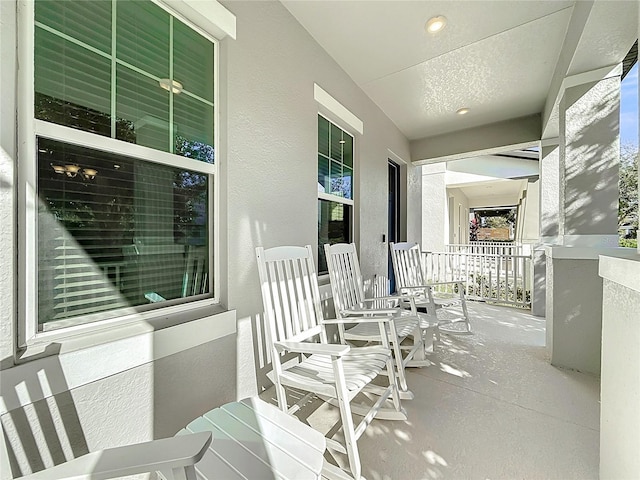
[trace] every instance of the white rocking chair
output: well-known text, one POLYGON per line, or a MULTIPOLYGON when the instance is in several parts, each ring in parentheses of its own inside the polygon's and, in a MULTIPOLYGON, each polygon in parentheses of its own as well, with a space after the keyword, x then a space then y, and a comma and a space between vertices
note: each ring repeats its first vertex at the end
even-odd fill
POLYGON ((402 295, 416 295, 416 306, 421 309, 425 309, 428 314, 437 318, 438 329, 436 335, 439 340, 439 332, 454 334, 468 334, 472 333, 463 285, 463 281, 435 282, 427 282, 421 259, 422 254, 419 244, 406 242, 398 243, 391 242, 390 247, 392 261, 398 293, 402 295), (453 324, 460 324, 462 328, 453 327, 453 324))
POLYGON ((387 323, 394 329, 394 320, 390 317, 355 320, 376 325, 382 340, 380 345, 357 348, 342 344, 329 344, 326 325, 342 325, 342 320, 327 320, 323 318, 312 247, 294 247, 257 248, 256 252, 266 321, 272 345, 272 356, 274 380, 278 404, 283 411, 293 413, 298 410, 298 404, 288 408, 285 387, 301 390, 308 393, 301 401, 306 401, 312 394, 339 406, 344 438, 344 445, 331 438, 327 438, 327 447, 348 456, 349 472, 356 480, 362 477, 357 441, 373 418, 405 420, 406 412, 402 409, 395 376, 390 374, 388 386, 382 387, 369 383, 385 369, 393 372, 394 366, 387 336, 387 323), (372 394, 378 399, 371 405, 352 404, 353 399, 361 392, 372 394), (285 361, 281 356, 287 353, 298 354, 298 362, 285 361), (364 416, 356 427, 353 422, 352 412, 364 416), (392 407, 385 408, 390 399, 392 407))
POLYGON ((102 480, 117 478, 160 471, 167 480, 196 480, 195 464, 200 461, 205 454, 212 438, 211 432, 206 432, 123 446, 92 452, 58 465, 20 478, 24 480, 56 480, 69 479, 102 480))
MULTIPOLYGON (((398 379, 403 399, 410 399, 414 397, 408 389, 405 372, 405 367, 419 367, 428 366, 432 363, 425 357, 425 346, 422 329, 432 331, 436 326, 432 318, 425 314, 419 313, 412 297, 387 296, 365 299, 363 282, 355 244, 344 244, 324 245, 330 278, 335 308, 337 317, 348 323, 360 318, 385 316, 395 318, 396 333, 389 331, 388 333, 396 361, 398 379), (401 344, 408 336, 414 341, 405 347, 401 344), (411 307, 410 311, 403 309, 401 299, 411 307)), ((338 326, 342 341, 363 341, 369 343, 380 342, 380 332, 370 324, 360 323, 347 328, 342 324, 338 326)))

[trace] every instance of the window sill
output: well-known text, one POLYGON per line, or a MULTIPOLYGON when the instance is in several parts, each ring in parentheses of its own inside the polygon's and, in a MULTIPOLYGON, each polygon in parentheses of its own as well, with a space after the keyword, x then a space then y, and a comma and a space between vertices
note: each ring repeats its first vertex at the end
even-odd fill
POLYGON ((47 342, 40 341, 27 347, 18 360, 18 365, 2 371, 2 390, 15 390, 16 395, 10 395, 0 399, 0 415, 14 409, 37 401, 96 381, 215 340, 236 333, 236 310, 225 311, 220 307, 208 306, 189 310, 180 314, 167 315, 150 320, 131 323, 93 331, 84 334, 58 338, 47 342), (25 379, 39 379, 39 389, 27 388, 25 379))

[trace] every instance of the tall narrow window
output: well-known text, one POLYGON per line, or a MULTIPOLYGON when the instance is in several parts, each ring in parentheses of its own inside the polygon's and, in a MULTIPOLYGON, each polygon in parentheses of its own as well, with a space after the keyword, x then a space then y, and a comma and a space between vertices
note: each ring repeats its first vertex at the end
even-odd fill
POLYGON ((353 190, 354 154, 354 141, 351 135, 322 116, 318 114, 318 257, 319 261, 318 270, 320 274, 328 272, 324 251, 324 244, 328 243, 332 244, 352 241, 353 190))
POLYGON ((213 297, 212 263, 213 201, 215 171, 214 119, 216 44, 151 1, 56 1, 36 0, 34 64, 35 169, 38 203, 35 249, 37 272, 34 282, 37 332, 126 315, 133 312, 213 297))

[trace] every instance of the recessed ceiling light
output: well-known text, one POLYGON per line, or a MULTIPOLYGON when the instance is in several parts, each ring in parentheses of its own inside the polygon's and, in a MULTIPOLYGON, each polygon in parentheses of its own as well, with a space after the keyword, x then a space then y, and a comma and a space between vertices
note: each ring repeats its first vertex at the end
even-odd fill
POLYGON ((470 109, 465 107, 457 110, 456 113, 459 115, 463 115, 467 114, 470 110, 470 109))
POLYGON ((447 20, 445 16, 440 15, 432 17, 428 20, 425 26, 426 31, 430 33, 435 33, 440 31, 447 25, 447 20))

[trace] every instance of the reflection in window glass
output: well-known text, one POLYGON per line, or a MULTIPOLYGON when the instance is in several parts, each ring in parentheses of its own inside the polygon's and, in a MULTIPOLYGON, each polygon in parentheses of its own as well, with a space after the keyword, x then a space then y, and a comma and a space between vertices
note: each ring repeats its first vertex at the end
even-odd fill
POLYGON ((208 176, 204 174, 40 138, 38 142, 38 193, 40 201, 38 219, 38 322, 40 331, 66 326, 69 318, 91 315, 86 321, 118 316, 132 307, 160 305, 166 301, 182 302, 210 292, 208 256, 210 184, 208 176))
POLYGON ((351 223, 352 207, 346 204, 324 200, 318 200, 318 238, 319 252, 318 273, 327 273, 328 271, 324 250, 324 244, 347 243, 351 242, 351 223))
POLYGON ((149 0, 110 2, 77 0, 69 1, 36 0, 35 59, 35 117, 39 119, 214 164, 214 44, 149 0))
POLYGON ((318 212, 318 245, 319 273, 327 273, 327 268, 324 251, 324 244, 351 242, 352 231, 351 226, 353 191, 353 150, 354 146, 353 137, 345 131, 322 116, 318 114, 318 191, 319 195, 318 212), (327 195, 331 195, 332 200, 326 199, 327 195))

